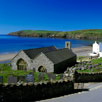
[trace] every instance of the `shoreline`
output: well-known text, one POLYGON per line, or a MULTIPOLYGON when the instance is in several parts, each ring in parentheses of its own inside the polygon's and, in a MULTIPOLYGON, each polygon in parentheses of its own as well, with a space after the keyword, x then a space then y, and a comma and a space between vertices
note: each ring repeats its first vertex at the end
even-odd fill
MULTIPOLYGON (((92 47, 90 46, 81 46, 83 47, 71 48, 74 53, 78 55, 76 56, 88 56, 88 54, 92 52, 92 47)), ((14 56, 16 56, 17 53, 9 53, 7 54, 0 54, 0 62, 10 61, 14 56)))
POLYGON ((5 61, 11 60, 17 53, 10 53, 6 54, 0 54, 0 62, 5 61))

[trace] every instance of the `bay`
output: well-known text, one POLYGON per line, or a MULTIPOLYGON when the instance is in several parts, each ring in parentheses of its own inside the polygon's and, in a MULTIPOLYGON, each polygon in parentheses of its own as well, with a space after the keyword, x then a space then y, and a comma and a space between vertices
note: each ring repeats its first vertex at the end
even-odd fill
POLYGON ((37 48, 51 46, 56 46, 58 48, 64 48, 65 46, 65 41, 70 41, 71 43, 71 47, 73 48, 85 46, 91 45, 93 42, 94 41, 84 40, 69 39, 53 38, 42 38, 32 37, 34 38, 28 37, 30 38, 26 37, 22 37, 7 35, 0 35, 0 54, 4 54, 13 53, 17 52, 23 49, 26 49, 37 48))

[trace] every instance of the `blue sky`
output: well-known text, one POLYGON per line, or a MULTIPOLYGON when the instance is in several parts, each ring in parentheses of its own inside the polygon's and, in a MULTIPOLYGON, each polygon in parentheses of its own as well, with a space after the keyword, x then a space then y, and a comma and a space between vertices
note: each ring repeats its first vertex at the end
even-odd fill
POLYGON ((0 34, 6 34, 10 32, 27 29, 36 30, 50 30, 63 31, 67 31, 83 29, 102 29, 102 0, 0 0, 0 34))

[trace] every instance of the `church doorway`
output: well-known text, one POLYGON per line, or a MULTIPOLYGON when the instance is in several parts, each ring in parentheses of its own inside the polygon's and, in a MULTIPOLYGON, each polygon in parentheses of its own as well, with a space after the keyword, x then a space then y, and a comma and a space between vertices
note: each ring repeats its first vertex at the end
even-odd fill
POLYGON ((47 72, 46 68, 44 66, 40 66, 38 69, 39 72, 47 72))
POLYGON ((17 70, 27 70, 27 64, 23 59, 19 59, 17 63, 17 70))

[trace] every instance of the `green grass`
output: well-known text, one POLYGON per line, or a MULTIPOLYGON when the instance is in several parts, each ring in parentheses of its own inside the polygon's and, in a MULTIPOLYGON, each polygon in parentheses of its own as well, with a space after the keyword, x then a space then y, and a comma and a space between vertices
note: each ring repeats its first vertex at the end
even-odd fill
POLYGON ((47 81, 48 81, 49 78, 48 77, 46 73, 44 76, 44 80, 47 81))
POLYGON ((12 70, 10 66, 7 64, 0 64, 0 76, 3 76, 3 81, 4 83, 8 82, 8 76, 12 75, 15 76, 24 76, 30 73, 31 72, 33 72, 31 70, 27 71, 19 70, 12 70))
POLYGON ((56 80, 59 80, 60 78, 60 74, 59 74, 56 76, 56 80))
POLYGON ((36 72, 34 74, 34 78, 35 82, 38 82, 38 74, 40 73, 36 72))
MULTIPOLYGON (((85 69, 87 70, 77 70, 77 72, 86 73, 91 73, 91 71, 90 69, 85 69)), ((102 69, 95 70, 97 69, 93 68, 92 67, 93 71, 92 72, 101 72, 102 70, 102 69)))
MULTIPOLYGON (((88 69, 88 65, 90 64, 85 64, 87 65, 87 69, 83 70, 76 70, 79 72, 89 73, 94 72, 102 72, 102 65, 98 65, 97 68, 99 69, 94 68, 94 67, 90 69, 88 69), (91 72, 91 70, 92 70, 92 71, 91 72)), ((92 64, 92 65, 102 63, 102 58, 96 58, 98 59, 93 59, 91 60, 92 64)))
POLYGON ((93 59, 92 62, 93 63, 95 64, 102 63, 102 58, 97 58, 99 59, 93 59))
MULTIPOLYGON (((17 77, 18 76, 25 76, 31 72, 33 71, 31 70, 27 71, 21 70, 12 70, 10 66, 8 65, 10 64, 0 64, 0 76, 3 76, 3 83, 7 83, 8 81, 8 76, 12 75, 17 77)), ((34 72, 34 81, 36 82, 40 81, 38 79, 39 72, 34 72)), ((44 74, 44 80, 42 81, 48 81, 49 79, 48 80, 48 75, 46 74, 44 74)), ((56 80, 59 80, 60 78, 60 74, 58 74, 56 78, 56 80)))

